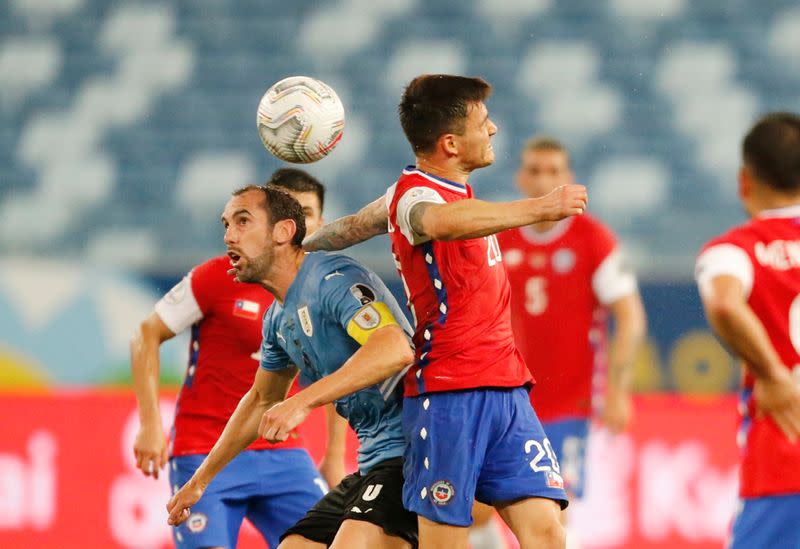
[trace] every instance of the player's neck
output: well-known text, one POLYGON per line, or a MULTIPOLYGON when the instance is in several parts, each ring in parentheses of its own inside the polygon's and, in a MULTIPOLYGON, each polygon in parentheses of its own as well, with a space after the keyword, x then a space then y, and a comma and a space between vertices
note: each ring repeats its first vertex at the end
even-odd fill
POLYGON ((800 193, 790 194, 777 192, 770 189, 764 189, 751 199, 751 206, 749 209, 752 216, 755 217, 766 211, 773 210, 800 205, 800 193))
POLYGON ((285 253, 277 253, 269 272, 260 282, 261 286, 268 290, 282 305, 285 300, 286 296, 291 286, 295 280, 305 258, 306 254, 302 249, 296 249, 292 248, 285 253))
POLYGON ((434 158, 416 157, 416 165, 418 169, 429 174, 461 184, 466 185, 470 171, 466 171, 454 164, 434 158))

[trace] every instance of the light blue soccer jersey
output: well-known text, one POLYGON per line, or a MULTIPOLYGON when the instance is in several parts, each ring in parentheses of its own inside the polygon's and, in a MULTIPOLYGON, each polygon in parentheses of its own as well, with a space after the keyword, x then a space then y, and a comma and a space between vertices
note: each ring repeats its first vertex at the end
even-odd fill
MULTIPOLYGON (((264 316, 261 367, 272 372, 296 365, 307 380, 314 382, 339 369, 359 348, 359 343, 348 334, 348 326, 357 314, 359 325, 369 327, 375 320, 376 309, 369 307, 372 302, 386 304, 397 322, 410 337, 413 332, 397 302, 379 277, 353 259, 343 255, 316 252, 307 254, 283 304, 275 301, 264 316)), ((381 461, 402 456, 405 445, 401 421, 402 392, 402 372, 389 379, 337 400, 335 406, 340 415, 346 418, 358 437, 360 444, 358 459, 359 469, 363 474, 381 461)))

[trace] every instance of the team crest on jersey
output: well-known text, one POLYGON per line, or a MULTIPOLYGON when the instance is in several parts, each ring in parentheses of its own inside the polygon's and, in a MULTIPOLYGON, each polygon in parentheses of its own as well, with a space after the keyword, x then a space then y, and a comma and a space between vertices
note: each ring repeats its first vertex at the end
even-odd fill
POLYGON ((300 307, 297 311, 300 322, 302 329, 306 336, 311 337, 313 336, 313 326, 309 310, 307 304, 306 306, 300 307))
POLYGON ((207 516, 202 513, 192 513, 187 521, 187 526, 191 533, 197 533, 202 532, 206 528, 208 521, 207 516))
POLYGON ((380 325, 381 319, 380 313, 371 305, 367 305, 356 314, 353 319, 357 326, 364 330, 370 330, 375 328, 380 325))
POLYGON ((552 257, 552 265, 554 270, 559 273, 566 273, 572 270, 575 266, 576 258, 574 251, 568 248, 561 248, 554 253, 552 257))
POLYGON ((446 505, 452 498, 455 494, 455 490, 452 484, 449 481, 443 480, 435 483, 431 486, 431 497, 434 504, 439 505, 446 505))
POLYGON ((358 283, 350 286, 350 292, 354 297, 361 305, 365 305, 374 301, 375 301, 375 292, 368 286, 364 284, 358 283))
POLYGON ((547 262, 547 254, 539 252, 534 252, 529 255, 528 262, 531 268, 536 269, 542 269, 546 266, 547 262))

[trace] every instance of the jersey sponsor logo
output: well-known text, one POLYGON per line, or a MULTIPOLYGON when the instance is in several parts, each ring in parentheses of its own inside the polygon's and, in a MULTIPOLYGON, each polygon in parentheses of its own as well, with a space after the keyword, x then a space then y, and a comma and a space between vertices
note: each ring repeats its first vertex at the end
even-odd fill
POLYGON ((260 303, 244 299, 238 299, 234 302, 233 311, 233 315, 235 316, 252 320, 259 320, 260 303))
POLYGON ((356 314, 353 319, 357 326, 365 330, 371 330, 379 326, 381 322, 381 314, 371 305, 367 305, 356 314))
POLYGON ((187 521, 187 528, 193 533, 197 533, 202 532, 207 527, 208 519, 206 515, 202 513, 192 513, 187 521))
POLYGON ((431 487, 431 497, 434 504, 439 505, 445 505, 450 502, 450 501, 455 494, 455 490, 452 484, 449 481, 444 480, 434 483, 431 487))
POLYGON ((361 305, 365 305, 375 301, 375 292, 368 286, 364 284, 358 283, 350 287, 350 291, 353 296, 361 305))
POLYGON ((181 302, 185 299, 187 293, 187 289, 189 285, 187 278, 184 278, 177 284, 166 294, 164 298, 165 302, 173 305, 177 304, 181 302))
POLYGON ((324 276, 324 280, 327 281, 337 276, 341 276, 343 277, 344 275, 338 271, 334 271, 334 272, 328 274, 324 276))
POLYGON ((562 248, 553 253, 552 259, 552 264, 554 271, 564 274, 570 271, 574 268, 576 261, 575 252, 568 248, 562 248))
POLYGON ((302 329, 306 336, 311 337, 313 336, 313 326, 309 310, 307 304, 306 306, 300 307, 297 311, 301 326, 302 329))

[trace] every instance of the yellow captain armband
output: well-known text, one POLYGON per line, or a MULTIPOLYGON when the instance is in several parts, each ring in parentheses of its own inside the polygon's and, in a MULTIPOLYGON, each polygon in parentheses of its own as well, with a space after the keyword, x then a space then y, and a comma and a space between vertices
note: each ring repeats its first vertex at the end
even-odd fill
POLYGON ((353 317, 347 325, 347 333, 361 345, 364 345, 370 336, 377 330, 382 327, 392 325, 397 325, 397 322, 388 306, 384 303, 380 302, 371 302, 362 307, 353 317))

